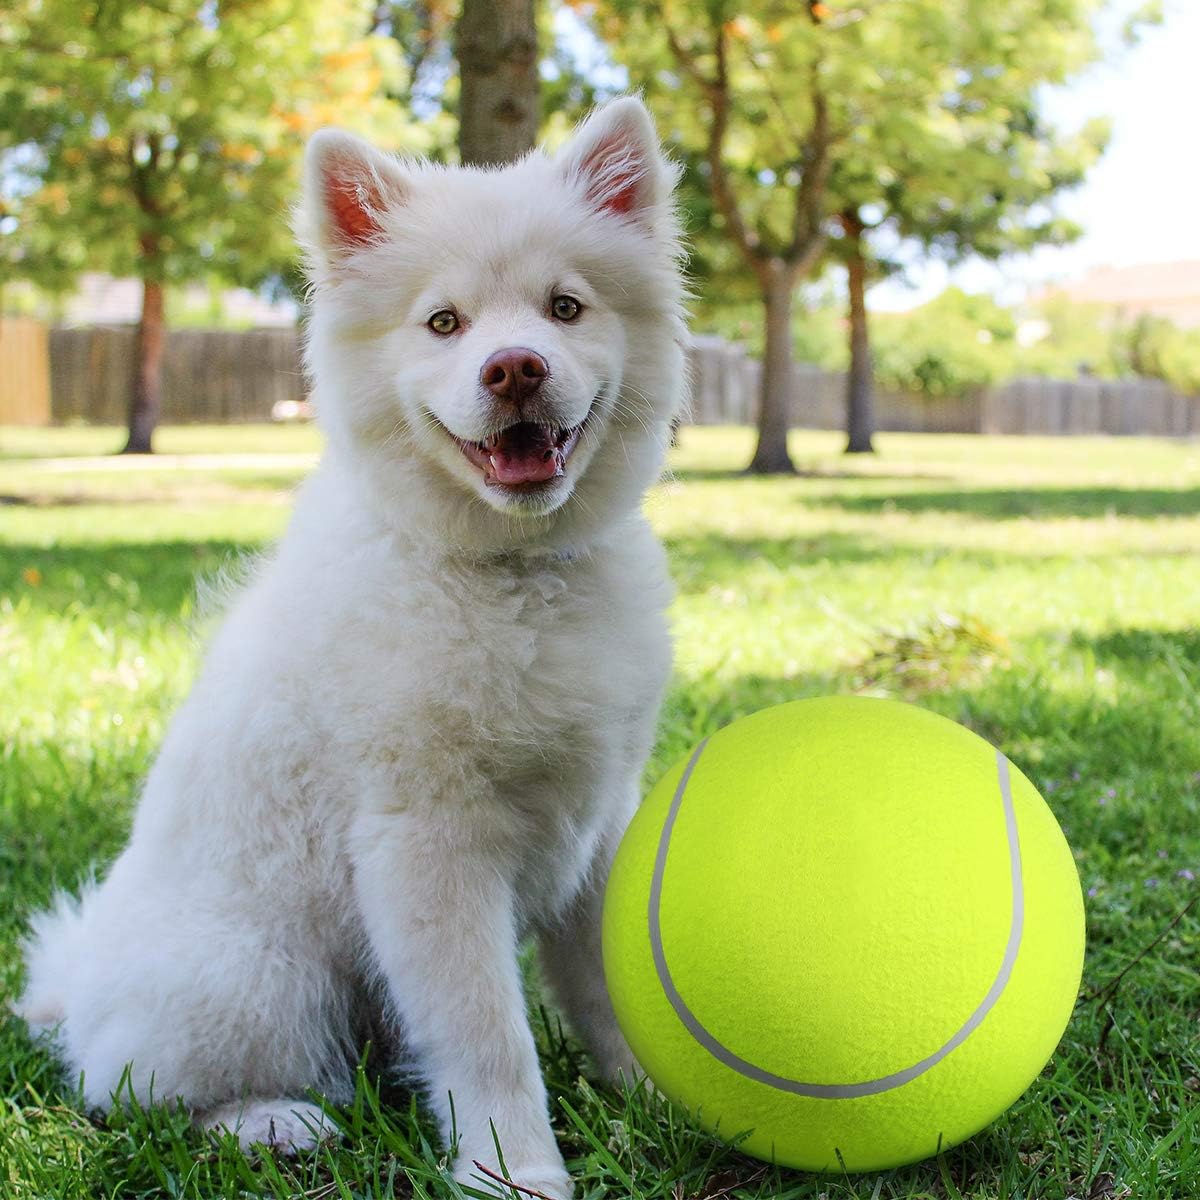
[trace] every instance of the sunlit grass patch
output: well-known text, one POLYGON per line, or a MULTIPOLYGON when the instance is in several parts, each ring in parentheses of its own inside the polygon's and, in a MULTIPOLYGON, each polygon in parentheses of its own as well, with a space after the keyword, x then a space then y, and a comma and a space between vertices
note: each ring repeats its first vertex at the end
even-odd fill
MULTIPOLYGON (((551 1018, 536 1023, 555 1108, 555 1124, 585 1196, 790 1198, 1009 1197, 1122 1196, 1168 1200, 1194 1195, 1200 1174, 1199 919, 1195 908, 1171 926, 1200 883, 1200 445, 1135 439, 1050 439, 881 436, 876 458, 843 458, 837 434, 796 433, 797 478, 756 480, 739 476, 752 444, 749 430, 686 430, 672 456, 673 476, 652 491, 646 508, 668 547, 679 593, 673 610, 677 668, 648 777, 652 779, 703 735, 745 711, 802 696, 856 690, 913 700, 969 724, 1001 746, 1040 787, 1069 835, 1086 895, 1089 941, 1084 993, 1097 992, 1158 938, 1113 991, 1081 1003, 1056 1058, 1025 1097, 990 1129, 935 1163, 862 1179, 818 1178, 766 1168, 721 1147, 661 1099, 617 1094, 586 1082, 586 1060, 551 1018)), ((108 454, 119 447, 119 430, 0 431, 0 528, 0 1002, 20 987, 19 934, 28 913, 58 885, 72 886, 119 849, 142 776, 194 674, 206 625, 195 604, 196 580, 213 580, 278 535, 320 439, 312 428, 163 429, 160 446, 193 462, 87 470, 44 460, 108 454)), ((47 1052, 12 1018, 0 1020, 0 1197, 455 1196, 429 1121, 409 1093, 364 1071, 354 1105, 339 1116, 347 1140, 299 1163, 243 1156, 231 1142, 209 1140, 163 1108, 90 1120, 47 1052)))

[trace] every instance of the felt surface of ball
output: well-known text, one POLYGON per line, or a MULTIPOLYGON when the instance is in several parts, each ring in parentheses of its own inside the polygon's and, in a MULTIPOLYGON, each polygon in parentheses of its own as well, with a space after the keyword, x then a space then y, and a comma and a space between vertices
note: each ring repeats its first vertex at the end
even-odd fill
POLYGON ((855 697, 834 697, 779 705, 744 718, 715 733, 665 775, 638 810, 616 855, 606 892, 603 937, 606 978, 619 1022, 642 1066, 659 1089, 724 1138, 768 1161, 815 1171, 884 1169, 924 1159, 975 1134, 1007 1109, 1039 1075, 1065 1029, 1078 992, 1084 948, 1083 902, 1072 854, 1052 813, 1029 781, 986 741, 954 722, 905 703, 855 697))

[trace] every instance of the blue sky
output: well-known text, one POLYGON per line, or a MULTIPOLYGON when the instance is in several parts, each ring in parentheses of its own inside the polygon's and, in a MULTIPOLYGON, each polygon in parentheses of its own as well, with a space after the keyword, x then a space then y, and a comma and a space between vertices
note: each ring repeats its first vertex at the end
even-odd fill
POLYGON ((1082 239, 1070 247, 1045 249, 993 265, 975 261, 950 271, 938 264, 918 265, 909 270, 910 286, 892 280, 871 290, 872 308, 905 309, 930 298, 951 281, 971 291, 989 291, 1006 300, 1019 300, 1026 291, 1046 282, 1075 278, 1098 265, 1126 265, 1184 259, 1200 259, 1200 141, 1195 124, 1200 115, 1200 0, 1168 0, 1164 23, 1145 32, 1135 46, 1115 52, 1106 63, 1094 67, 1069 88, 1047 97, 1047 111, 1058 123, 1072 128, 1091 116, 1108 115, 1114 122, 1109 150, 1082 187, 1062 199, 1060 208, 1086 229, 1082 239))

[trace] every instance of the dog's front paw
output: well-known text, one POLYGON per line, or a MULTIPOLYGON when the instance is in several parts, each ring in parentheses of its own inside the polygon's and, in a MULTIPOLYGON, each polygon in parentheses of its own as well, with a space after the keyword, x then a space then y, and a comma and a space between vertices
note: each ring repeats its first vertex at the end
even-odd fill
POLYGON ((480 1190, 494 1190, 498 1196, 511 1197, 515 1186, 521 1196, 533 1195, 545 1197, 549 1200, 572 1200, 573 1184, 561 1161, 557 1163, 520 1167, 508 1163, 509 1174, 504 1174, 498 1165, 460 1158, 455 1165, 454 1176, 459 1182, 468 1183, 480 1190))
POLYGON ((626 1089, 634 1090, 643 1085, 647 1079, 646 1073, 630 1053, 626 1055, 608 1059, 601 1064, 601 1077, 606 1083, 618 1090, 626 1089))
POLYGON ((613 1018, 606 1028, 596 1033, 591 1040, 589 1047, 602 1079, 611 1086, 635 1088, 646 1077, 646 1073, 638 1063, 631 1048, 613 1018))
POLYGON ((253 1146, 263 1146, 289 1156, 314 1148, 321 1142, 339 1136, 339 1132, 319 1106, 306 1101, 279 1099, 268 1101, 253 1101, 225 1106, 204 1114, 200 1121, 207 1128, 234 1132, 243 1150, 248 1150, 253 1146))

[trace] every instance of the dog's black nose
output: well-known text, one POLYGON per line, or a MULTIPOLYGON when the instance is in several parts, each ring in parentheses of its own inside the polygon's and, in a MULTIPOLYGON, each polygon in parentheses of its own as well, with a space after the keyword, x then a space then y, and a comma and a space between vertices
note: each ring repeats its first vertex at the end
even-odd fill
POLYGON ((549 374, 549 367, 545 360, 534 351, 520 347, 503 349, 492 354, 485 362, 482 368, 480 378, 484 387, 499 399, 519 405, 535 394, 549 374))

